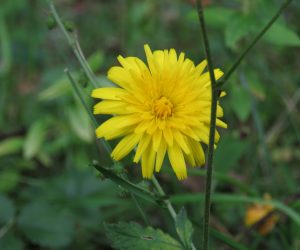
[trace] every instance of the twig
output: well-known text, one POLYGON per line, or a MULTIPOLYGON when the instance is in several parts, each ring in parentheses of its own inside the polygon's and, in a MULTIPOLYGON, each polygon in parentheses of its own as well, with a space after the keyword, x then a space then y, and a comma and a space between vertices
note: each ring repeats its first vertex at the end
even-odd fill
POLYGON ((230 68, 226 74, 224 75, 223 80, 219 82, 219 83, 216 87, 219 89, 223 87, 224 85, 235 71, 238 66, 239 66, 241 62, 244 58, 249 52, 256 44, 261 38, 269 29, 278 18, 281 14, 288 6, 292 1, 293 0, 286 0, 281 6, 274 16, 272 18, 267 24, 258 34, 253 40, 250 44, 245 50, 239 57, 236 61, 230 68))
POLYGON ((98 124, 90 109, 87 105, 87 104, 84 99, 83 95, 81 94, 80 90, 77 85, 69 70, 66 68, 64 71, 66 74, 77 96, 80 100, 85 109, 88 114, 90 118, 93 123, 94 128, 96 129, 98 126, 98 124))
POLYGON ((61 19, 58 14, 52 1, 51 0, 47 0, 51 12, 54 18, 57 23, 59 28, 60 28, 69 44, 73 50, 74 53, 89 79, 95 88, 99 87, 98 86, 95 75, 93 73, 88 63, 83 55, 82 51, 77 40, 76 36, 71 37, 67 30, 66 29, 61 19))
POLYGON ((206 29, 202 4, 201 0, 196 0, 200 26, 203 37, 203 40, 205 52, 208 63, 208 68, 211 81, 211 89, 212 101, 211 106, 210 127, 209 140, 207 160, 207 165, 206 163, 207 170, 206 181, 205 196, 204 219, 203 225, 203 229, 202 250, 208 250, 209 223, 210 218, 211 194, 212 172, 213 166, 214 146, 214 142, 216 126, 216 116, 218 96, 218 90, 213 88, 216 86, 216 82, 215 78, 213 65, 210 53, 210 48, 207 34, 206 29))

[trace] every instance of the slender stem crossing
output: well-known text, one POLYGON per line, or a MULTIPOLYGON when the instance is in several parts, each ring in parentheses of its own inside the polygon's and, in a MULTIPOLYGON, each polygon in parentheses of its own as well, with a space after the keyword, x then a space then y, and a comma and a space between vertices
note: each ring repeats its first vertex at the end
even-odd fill
POLYGON ((258 34, 249 45, 245 50, 245 51, 241 53, 241 54, 234 64, 232 65, 228 71, 224 76, 222 81, 220 81, 218 85, 214 86, 217 87, 219 89, 223 87, 224 85, 235 71, 245 57, 248 53, 256 44, 269 29, 278 18, 281 14, 288 6, 292 1, 293 0, 286 0, 272 18, 267 24, 258 34))
POLYGON ((200 25, 201 30, 203 37, 204 48, 206 56, 208 63, 208 68, 211 81, 211 97, 212 95, 211 106, 210 126, 209 139, 208 152, 206 168, 207 168, 205 195, 204 217, 203 226, 203 230, 202 249, 207 250, 208 248, 209 223, 210 219, 211 194, 212 171, 213 169, 214 144, 215 133, 216 127, 216 116, 218 96, 218 90, 213 87, 216 86, 216 79, 215 79, 213 63, 211 58, 210 49, 206 28, 203 10, 202 4, 201 0, 197 0, 197 7, 200 25))

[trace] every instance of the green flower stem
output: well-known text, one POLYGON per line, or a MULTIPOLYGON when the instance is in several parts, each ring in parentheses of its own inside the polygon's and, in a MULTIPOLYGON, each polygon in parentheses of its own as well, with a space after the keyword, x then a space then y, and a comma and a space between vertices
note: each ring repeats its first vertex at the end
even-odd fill
POLYGON ((235 71, 238 66, 239 66, 241 62, 248 53, 256 44, 261 38, 269 29, 272 25, 278 18, 281 14, 288 6, 292 1, 293 0, 286 0, 281 6, 277 12, 267 24, 259 33, 253 40, 250 44, 245 50, 239 57, 236 62, 235 62, 224 76, 222 81, 220 81, 218 85, 215 86, 219 89, 223 87, 230 77, 235 71))
POLYGON ((80 100, 85 109, 89 116, 92 122, 95 129, 98 127, 98 124, 90 109, 84 99, 83 95, 81 94, 80 90, 70 72, 67 68, 64 71, 66 74, 77 96, 80 100))
MULTIPOLYGON (((167 198, 165 201, 165 203, 170 214, 173 220, 176 220, 176 212, 171 203, 167 198)), ((154 175, 152 178, 152 181, 155 187, 160 195, 164 196, 166 195, 164 191, 158 181, 154 175)))
MULTIPOLYGON (((80 100, 85 109, 89 116, 92 122, 95 129, 98 127, 98 124, 90 109, 85 101, 83 96, 74 79, 68 69, 65 69, 64 71, 67 75, 69 79, 76 94, 80 100)), ((107 142, 102 139, 100 139, 101 143, 103 146, 107 154, 110 155, 112 150, 110 146, 107 142)))
POLYGON ((214 145, 215 132, 216 128, 216 116, 218 96, 218 90, 214 88, 216 81, 214 73, 214 69, 210 53, 210 48, 207 34, 206 29, 202 4, 201 0, 196 0, 200 26, 203 37, 204 47, 206 56, 208 63, 208 68, 211 81, 211 89, 212 101, 211 106, 210 127, 209 140, 207 160, 207 171, 206 180, 205 197, 204 214, 203 229, 202 250, 208 250, 209 223, 210 219, 211 193, 212 171, 213 167, 214 145))
POLYGON ((69 33, 66 29, 61 19, 58 14, 52 1, 51 0, 47 0, 51 13, 53 16, 59 27, 63 33, 69 44, 72 48, 74 53, 89 79, 95 88, 99 87, 98 86, 95 75, 93 73, 83 54, 78 42, 75 36, 71 37, 69 33))
MULTIPOLYGON (((176 217, 177 215, 175 210, 171 203, 167 198, 165 201, 164 199, 164 201, 171 216, 175 223, 176 223, 176 217)), ((154 175, 152 178, 152 181, 159 194, 162 196, 166 196, 165 192, 164 191, 158 181, 154 175)), ((191 246, 192 250, 196 250, 196 248, 192 242, 191 246)))
MULTIPOLYGON (((76 94, 80 100, 85 109, 88 114, 93 124, 96 129, 98 126, 98 124, 95 118, 91 112, 90 109, 86 103, 83 96, 74 79, 68 69, 65 69, 65 73, 66 73, 69 79, 76 94)), ((143 210, 137 200, 134 194, 130 192, 131 197, 134 203, 141 215, 146 224, 149 225, 149 221, 143 210)), ((107 153, 110 155, 112 150, 109 144, 103 140, 101 140, 102 144, 103 145, 107 153)))

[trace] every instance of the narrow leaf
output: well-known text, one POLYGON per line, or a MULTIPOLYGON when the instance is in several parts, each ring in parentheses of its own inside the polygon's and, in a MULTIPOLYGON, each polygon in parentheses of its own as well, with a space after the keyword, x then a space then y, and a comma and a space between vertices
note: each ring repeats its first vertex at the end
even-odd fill
POLYGON ((114 173, 111 169, 105 168, 96 163, 93 163, 93 166, 105 177, 109 179, 122 187, 127 190, 146 200, 150 201, 157 204, 157 205, 161 206, 163 205, 162 200, 163 202, 164 197, 158 195, 148 191, 121 177, 114 173))
POLYGON ((192 224, 189 220, 187 216, 187 214, 185 208, 183 207, 177 215, 176 218, 176 229, 177 233, 185 248, 186 249, 191 249, 192 241, 193 228, 192 224))
POLYGON ((34 157, 39 151, 45 139, 46 132, 46 128, 47 124, 46 125, 45 120, 38 120, 32 124, 27 135, 23 146, 23 150, 24 156, 26 159, 30 159, 34 157))
POLYGON ((183 249, 179 242, 167 234, 158 229, 155 229, 151 227, 143 228, 139 224, 133 223, 126 223, 120 222, 117 224, 111 224, 105 225, 105 229, 107 237, 111 240, 114 249, 123 250, 147 250, 151 249, 160 250, 174 250, 183 249))
POLYGON ((283 46, 300 46, 300 38, 295 31, 284 25, 279 23, 275 23, 269 30, 266 34, 264 38, 264 40, 272 44, 283 46))
POLYGON ((0 142, 0 157, 3 156, 11 154, 18 153, 22 148, 24 141, 25 140, 21 137, 12 137, 14 138, 9 138, 4 140, 0 142))

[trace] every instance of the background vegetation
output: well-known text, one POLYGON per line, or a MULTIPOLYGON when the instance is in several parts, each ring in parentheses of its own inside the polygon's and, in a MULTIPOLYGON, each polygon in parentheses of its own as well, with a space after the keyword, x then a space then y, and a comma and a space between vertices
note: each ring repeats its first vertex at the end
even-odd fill
MULTIPOLYGON (((0 250, 37 249, 110 249, 114 228, 103 225, 119 221, 134 221, 146 226, 128 192, 111 181, 101 177, 91 165, 93 160, 109 163, 99 151, 94 136, 94 130, 88 116, 75 95, 63 70, 68 67, 86 95, 86 100, 91 107, 93 101, 89 96, 93 87, 88 81, 61 32, 50 17, 47 1, 27 0, 2 0, 0 10, 0 220, 0 250)), ((230 249, 223 237, 228 236, 231 241, 239 242, 239 249, 300 249, 300 204, 297 200, 299 196, 300 128, 299 104, 300 96, 300 51, 299 22, 300 2, 295 0, 247 57, 226 86, 227 96, 221 99, 229 129, 223 131, 220 143, 217 149, 214 165, 212 224, 216 231, 211 237, 211 249, 230 249), (254 201, 261 201, 265 192, 270 194, 278 211, 278 223, 268 235, 262 236, 254 229, 247 229, 244 224, 244 218, 248 205, 254 201)), ((63 0, 55 3, 69 31, 77 33, 81 46, 101 84, 110 84, 106 78, 106 70, 117 63, 116 55, 134 55, 144 58, 143 46, 146 42, 154 49, 173 48, 183 52, 197 63, 204 58, 197 14, 192 0, 104 0, 100 1, 63 0)), ((207 1, 205 11, 214 64, 225 72, 247 45, 278 9, 283 0, 255 0, 207 1)), ((184 204, 190 219, 194 222, 194 243, 199 246, 203 205, 204 170, 191 171, 189 179, 180 183, 166 165, 158 178, 178 211, 184 204)), ((153 228, 159 228, 178 240, 172 221, 165 208, 137 197, 153 228)), ((114 170, 121 174, 126 170, 131 181, 144 188, 153 191, 151 184, 142 180, 139 167, 133 166, 129 155, 123 162, 127 167, 114 170)), ((138 230, 132 225, 131 231, 138 230)))

